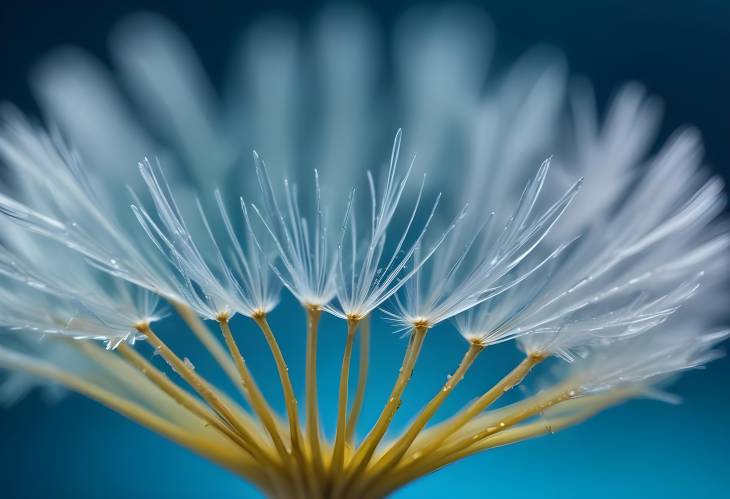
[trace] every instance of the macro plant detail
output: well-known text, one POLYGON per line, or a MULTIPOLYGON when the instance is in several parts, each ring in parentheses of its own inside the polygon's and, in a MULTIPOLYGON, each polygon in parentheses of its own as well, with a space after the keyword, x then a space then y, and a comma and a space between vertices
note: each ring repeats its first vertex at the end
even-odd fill
POLYGON ((9 106, 3 109, 0 157, 9 175, 0 195, 0 366, 10 372, 0 392, 13 399, 42 380, 84 395, 233 472, 272 497, 380 498, 458 459, 571 427, 614 405, 639 396, 674 401, 663 389, 678 373, 713 361, 729 332, 723 325, 730 236, 722 216, 726 201, 724 184, 703 166, 700 135, 691 127, 679 131, 653 153, 659 104, 634 83, 620 90, 602 120, 585 81, 568 89, 561 61, 529 55, 485 91, 469 68, 482 56, 465 32, 489 46, 475 13, 421 11, 403 23, 396 45, 396 64, 403 72, 391 92, 407 101, 394 115, 373 105, 375 83, 350 60, 372 61, 373 39, 363 13, 333 10, 314 33, 320 74, 308 74, 291 45, 294 36, 285 22, 261 23, 244 46, 246 66, 233 76, 249 82, 224 105, 215 99, 182 36, 163 20, 147 14, 133 19, 114 34, 116 59, 146 117, 127 108, 113 79, 89 56, 68 50, 42 65, 34 84, 50 124, 42 127, 9 106), (463 358, 404 428, 394 433, 393 423, 414 376, 433 367, 418 363, 424 344, 453 328, 464 339, 463 358), (470 402, 441 420, 436 416, 478 362, 488 363, 494 344, 516 344, 523 358, 470 402), (403 338, 402 360, 389 392, 372 394, 367 376, 378 355, 369 348, 381 317, 403 338), (322 424, 318 350, 334 334, 343 338, 334 428, 322 424), (276 369, 280 393, 268 393, 248 364, 245 335, 232 319, 246 317, 265 341, 276 369), (319 77, 328 91, 312 121, 294 111, 302 97, 289 81, 319 77), (291 375, 282 342, 293 335, 306 335, 304 379, 291 375), (287 316, 286 328, 271 327, 284 291, 299 304, 302 321, 287 316), (192 361, 209 355, 236 391, 226 389, 192 361), (391 121, 402 121, 386 154, 368 152, 391 121), (381 403, 377 416, 359 436, 366 397, 381 403), (200 343, 197 351, 179 351, 169 337, 190 334, 200 343), (171 314, 186 330, 162 333, 171 314), (504 404, 501 397, 523 387, 519 401, 504 404), (338 324, 324 335, 320 327, 325 314, 338 324), (285 412, 275 411, 272 397, 283 396, 285 412), (85 115, 74 106, 91 101, 85 115))

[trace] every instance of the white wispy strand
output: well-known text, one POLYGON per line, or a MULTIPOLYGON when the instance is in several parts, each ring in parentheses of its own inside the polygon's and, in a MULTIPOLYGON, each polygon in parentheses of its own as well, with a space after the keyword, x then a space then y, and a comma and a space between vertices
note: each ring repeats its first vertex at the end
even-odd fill
POLYGON ((563 175, 563 185, 567 186, 575 176, 585 177, 584 186, 569 210, 548 237, 549 241, 556 242, 579 234, 598 220, 602 221, 641 174, 641 169, 637 167, 643 163, 654 142, 661 115, 661 107, 657 98, 647 96, 644 89, 638 84, 628 84, 619 91, 609 106, 604 120, 599 120, 594 96, 588 83, 579 81, 570 95, 572 123, 570 129, 570 145, 560 152, 556 172, 563 175))
POLYGON ((608 346, 596 348, 590 351, 584 360, 574 363, 571 369, 571 375, 580 386, 581 392, 590 393, 631 386, 648 386, 660 384, 671 376, 685 370, 697 368, 722 356, 723 352, 713 348, 730 336, 730 329, 707 333, 689 324, 678 324, 671 330, 657 330, 637 337, 615 342, 608 346))
POLYGON ((415 201, 409 219, 397 243, 390 253, 384 255, 387 231, 395 214, 413 165, 413 160, 404 175, 398 178, 397 165, 401 144, 402 133, 399 129, 395 136, 384 188, 378 200, 372 175, 368 172, 371 200, 371 220, 370 233, 365 241, 359 242, 353 203, 354 192, 349 201, 338 247, 337 269, 335 281, 338 306, 328 305, 325 310, 341 318, 355 317, 362 318, 378 307, 397 291, 433 254, 453 228, 449 227, 427 251, 419 253, 410 270, 404 271, 419 249, 439 202, 440 194, 436 199, 430 212, 419 233, 412 230, 421 199, 425 177, 415 201), (406 242, 409 237, 413 237, 413 242, 406 242))
POLYGON ((721 181, 717 178, 703 179, 699 169, 698 143, 695 135, 684 133, 668 144, 653 161, 644 177, 613 215, 591 229, 556 267, 541 292, 524 307, 519 315, 499 323, 495 317, 488 321, 492 326, 524 332, 550 332, 550 335, 529 334, 520 338, 521 346, 531 353, 556 353, 571 359, 570 349, 595 340, 598 330, 587 326, 579 332, 581 323, 601 317, 606 321, 604 333, 616 331, 615 324, 623 324, 625 329, 618 334, 633 330, 633 319, 642 320, 652 314, 634 302, 662 305, 672 297, 685 297, 674 303, 670 303, 665 310, 671 312, 686 296, 676 290, 692 287, 712 258, 719 256, 729 246, 726 232, 702 243, 702 234, 708 224, 718 216, 725 204, 721 181), (671 173, 673 182, 665 182, 671 173))
MULTIPOLYGON (((3 283, 3 299, 0 305, 0 322, 10 328, 107 340, 108 346, 114 347, 122 341, 135 339, 135 325, 156 320, 157 297, 144 290, 112 277, 93 266, 75 251, 77 245, 63 237, 69 232, 67 225, 38 213, 35 209, 70 216, 80 216, 72 199, 65 199, 64 185, 73 184, 71 195, 78 194, 88 182, 74 156, 59 142, 33 129, 17 115, 10 115, 0 135, 0 154, 19 184, 18 194, 34 208, 0 194, 0 209, 7 217, 2 222, 4 240, 0 248, 0 273, 3 283), (52 235, 60 244, 44 239, 32 232, 52 235)), ((88 236, 74 221, 70 225, 77 234, 88 236)))
MULTIPOLYGON (((495 235, 492 231, 494 214, 489 215, 486 221, 479 223, 472 236, 466 232, 474 227, 463 223, 442 249, 436 253, 430 263, 423 266, 405 286, 404 300, 396 299, 397 313, 390 313, 396 320, 407 326, 416 323, 434 325, 463 312, 506 291, 526 279, 557 254, 553 254, 532 266, 513 272, 541 242, 568 206, 580 188, 581 181, 576 182, 559 200, 537 215, 535 207, 543 187, 549 168, 550 160, 545 160, 533 180, 525 188, 516 209, 501 230, 495 235)), ((466 322, 460 330, 468 339, 480 337, 466 322)), ((490 338, 492 342, 500 338, 490 338)))
POLYGON ((83 258, 61 246, 23 232, 3 221, 4 234, 6 242, 0 247, 0 290, 0 323, 10 329, 59 334, 80 338, 106 339, 108 347, 113 348, 122 341, 133 341, 136 336, 135 326, 142 323, 150 323, 162 317, 156 313, 158 297, 147 291, 110 276, 89 265, 83 258))
POLYGON ((85 257, 96 267, 118 277, 172 299, 178 299, 168 271, 139 240, 140 231, 132 230, 129 225, 121 222, 118 215, 105 201, 112 186, 103 184, 106 179, 93 177, 80 159, 57 137, 52 137, 40 129, 33 127, 17 113, 7 114, 0 140, 0 152, 8 164, 22 181, 26 192, 32 192, 35 199, 43 199, 44 203, 36 208, 18 199, 0 193, 0 212, 24 230, 50 238, 85 257))
POLYGON ((0 314, 0 325, 11 330, 31 332, 41 334, 58 334, 77 339, 92 339, 105 341, 108 349, 116 348, 121 342, 127 341, 133 343, 138 337, 135 326, 142 323, 149 323, 161 318, 153 314, 156 301, 152 300, 147 303, 134 304, 130 295, 128 304, 116 295, 113 300, 105 294, 91 299, 75 295, 63 297, 33 288, 3 282, 0 294, 3 304, 0 314))
POLYGON ((223 203, 220 192, 215 193, 216 200, 232 249, 229 255, 224 256, 202 208, 198 202, 198 212, 208 236, 208 252, 203 253, 189 231, 159 164, 155 167, 147 159, 138 166, 154 203, 157 221, 149 211, 140 205, 132 205, 135 215, 150 239, 178 273, 179 283, 177 291, 190 306, 201 316, 213 320, 239 313, 249 317, 259 313, 268 313, 278 302, 278 288, 274 285, 267 256, 262 254, 252 235, 251 222, 243 204, 241 206, 249 242, 246 253, 242 248, 223 203))
POLYGON ((314 171, 315 204, 313 217, 314 223, 311 229, 306 217, 302 215, 296 185, 291 186, 286 178, 283 183, 284 209, 280 206, 265 164, 258 154, 254 152, 258 182, 261 188, 263 205, 261 210, 254 204, 252 206, 276 246, 279 256, 273 269, 286 288, 305 306, 322 307, 330 302, 335 294, 335 283, 334 279, 335 261, 334 255, 329 249, 329 241, 327 218, 323 211, 318 170, 314 171))

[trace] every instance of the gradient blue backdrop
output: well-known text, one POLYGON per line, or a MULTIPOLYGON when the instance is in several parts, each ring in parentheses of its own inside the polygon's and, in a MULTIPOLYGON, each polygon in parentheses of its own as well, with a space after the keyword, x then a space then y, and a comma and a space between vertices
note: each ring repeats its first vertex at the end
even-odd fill
MULTIPOLYGON (((730 361, 725 358, 702 371, 686 374, 672 389, 685 399, 680 407, 640 400, 611 410, 578 427, 553 435, 464 460, 399 492, 398 497, 622 498, 728 498, 730 458, 730 361)), ((725 178, 730 171, 729 71, 726 52, 730 44, 730 1, 702 0, 690 3, 659 1, 548 2, 519 0, 485 3, 498 29, 498 61, 508 61, 537 42, 548 42, 563 49, 573 70, 589 76, 603 102, 620 83, 636 79, 665 99, 667 110, 663 135, 685 122, 696 123, 704 133, 709 160, 725 178)), ((14 408, 0 411, 0 498, 255 497, 254 491, 234 476, 80 397, 72 396, 52 407, 35 394, 14 408)), ((170 17, 188 33, 214 78, 221 78, 229 44, 251 17, 276 8, 306 20, 317 7, 294 2, 266 2, 267 7, 251 4, 154 2, 36 1, 15 4, 5 1, 0 8, 0 100, 10 100, 31 111, 34 106, 25 87, 25 75, 34 60, 58 44, 75 43, 104 56, 106 34, 119 17, 146 5, 170 17)), ((402 427, 419 404, 430 397, 463 353, 464 343, 449 327, 435 330, 428 341, 395 426, 402 427)), ((405 342, 376 323, 365 421, 373 421, 393 380, 405 342)), ((512 366, 519 356, 508 346, 488 349, 440 415, 471 398, 512 366)), ((326 319, 321 336, 321 397, 325 416, 333 414, 343 332, 340 324, 326 319)), ((281 338, 295 381, 303 378, 303 320, 297 306, 287 299, 272 321, 281 338)), ((233 324, 248 358, 268 392, 276 392, 275 378, 265 345, 251 325, 240 319, 233 324)), ((212 367, 196 345, 177 333, 182 326, 173 320, 161 331, 205 373, 212 367)), ((378 2, 373 10, 386 29, 410 2, 378 2)))

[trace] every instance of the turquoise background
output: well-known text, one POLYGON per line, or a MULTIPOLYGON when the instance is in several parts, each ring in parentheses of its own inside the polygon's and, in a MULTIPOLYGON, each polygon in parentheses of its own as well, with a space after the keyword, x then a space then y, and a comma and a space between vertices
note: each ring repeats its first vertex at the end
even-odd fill
MULTIPOLYGON (((684 398, 683 405, 673 406, 650 401, 636 401, 608 411, 582 425, 554 435, 469 458, 400 491, 396 497, 622 498, 725 498, 730 490, 730 361, 726 357, 702 371, 685 374, 671 390, 684 398)), ((498 30, 498 62, 506 63, 537 42, 548 42, 563 49, 573 70, 591 78, 603 103, 618 85, 635 78, 664 99, 667 108, 662 135, 686 122, 697 124, 704 134, 709 162, 727 178, 730 171, 730 72, 727 53, 730 42, 730 2, 705 0, 693 2, 661 1, 546 2, 520 0, 484 3, 498 30)), ((73 395, 51 407, 35 394, 13 408, 0 410, 0 498, 254 497, 254 492, 241 480, 85 399, 73 395)), ((4 2, 0 10, 0 100, 10 100, 31 111, 34 107, 25 86, 25 76, 32 62, 52 47, 65 43, 78 44, 104 57, 106 33, 119 17, 146 4, 172 18, 189 34, 215 81, 222 78, 227 48, 248 19, 269 10, 288 12, 306 21, 317 7, 293 1, 237 4, 222 3, 51 1, 4 2)), ((432 332, 394 427, 402 427, 420 404, 431 396, 458 361, 466 345, 448 325, 432 332)), ((373 329, 374 341, 367 407, 362 421, 373 421, 394 379, 405 341, 379 323, 373 329)), ((520 358, 510 345, 487 349, 439 417, 475 396, 520 358)), ((344 325, 326 319, 321 336, 320 371, 323 414, 333 415, 344 325)), ((287 298, 271 321, 281 340, 299 390, 303 376, 304 320, 298 307, 287 298)), ((273 368, 262 338, 247 320, 236 320, 233 325, 245 353, 267 393, 278 393, 273 368)), ((160 330, 185 355, 189 356, 201 373, 216 372, 175 319, 160 330)), ((385 29, 408 6, 407 2, 378 2, 372 8, 385 29)))

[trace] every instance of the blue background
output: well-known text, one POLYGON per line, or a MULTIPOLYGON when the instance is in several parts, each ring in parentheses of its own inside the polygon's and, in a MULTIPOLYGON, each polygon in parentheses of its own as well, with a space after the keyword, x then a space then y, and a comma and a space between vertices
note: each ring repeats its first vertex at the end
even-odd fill
MULTIPOLYGON (((722 359, 703 371, 687 373, 671 390, 685 398, 680 407, 640 400, 609 410, 582 425, 554 435, 469 458, 399 491, 398 497, 470 497, 551 498, 728 497, 730 455, 730 360, 722 359)), ((520 0, 485 4, 496 25, 498 61, 507 62, 537 42, 549 42, 565 51, 572 70, 590 77, 603 103, 622 82, 638 79, 667 103, 663 135, 685 122, 696 124, 703 131, 710 163, 727 178, 730 171, 729 69, 727 51, 730 46, 730 2, 706 0, 689 3, 660 1, 546 2, 520 0)), ((0 496, 9 498, 252 497, 256 493, 236 477, 81 397, 71 396, 51 407, 35 394, 16 406, 0 412, 0 496)), ((306 20, 317 7, 296 2, 267 2, 267 7, 251 4, 157 2, 152 4, 85 1, 3 3, 0 12, 0 100, 9 100, 32 112, 33 106, 24 79, 33 61, 57 44, 78 44, 104 57, 107 33, 120 16, 146 5, 175 20, 191 38, 215 81, 222 77, 229 44, 251 17, 274 8, 306 20)), ((448 326, 432 332, 394 427, 402 427, 419 405, 433 394, 462 355, 465 344, 448 326)), ((374 420, 394 379, 405 341, 376 323, 365 422, 374 420)), ((439 416, 467 401, 509 369, 520 356, 508 345, 487 350, 439 416)), ((326 319, 321 336, 320 373, 323 415, 333 415, 343 333, 343 325, 326 319)), ((271 320, 280 337, 296 381, 303 379, 304 319, 297 306, 287 298, 271 320)), ((245 353, 266 391, 278 395, 274 370, 263 341, 249 322, 237 319, 233 326, 245 353)), ((174 319, 160 331, 182 352, 191 358, 199 371, 209 373, 213 367, 174 319)), ((408 2, 381 2, 372 8, 386 29, 408 2)))

